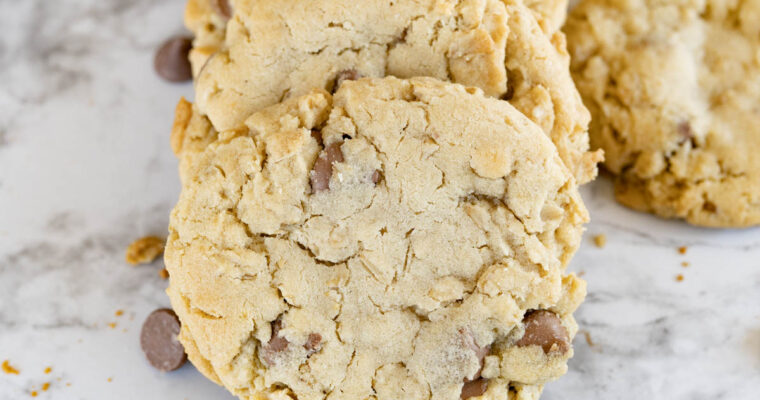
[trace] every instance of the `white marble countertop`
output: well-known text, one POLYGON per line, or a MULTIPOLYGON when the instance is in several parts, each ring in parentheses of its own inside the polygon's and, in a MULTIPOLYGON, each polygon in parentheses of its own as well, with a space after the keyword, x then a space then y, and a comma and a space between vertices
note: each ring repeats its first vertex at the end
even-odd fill
MULTIPOLYGON (((175 161, 167 138, 178 96, 192 97, 191 84, 164 84, 152 71, 153 50, 169 35, 182 32, 181 17, 183 1, 0 0, 0 131, 0 357, 21 371, 18 375, 0 373, 0 400, 30 398, 32 390, 42 399, 232 399, 230 395, 206 380, 189 364, 174 373, 162 374, 149 367, 141 352, 138 337, 143 318, 155 308, 169 305, 163 290, 167 282, 157 277, 161 262, 134 268, 123 262, 125 246, 140 235, 165 233, 170 209, 179 192, 175 161), (48 391, 40 391, 44 382, 51 382, 48 391)), ((569 374, 547 386, 544 399, 757 399, 760 394, 760 229, 737 231, 705 230, 628 211, 613 203, 610 183, 603 178, 583 189, 593 219, 582 247, 570 266, 589 282, 589 297, 576 315, 584 333, 577 336, 569 374), (607 246, 596 248, 591 238, 596 234, 606 234, 607 246), (676 251, 679 246, 689 247, 685 255, 676 251)))

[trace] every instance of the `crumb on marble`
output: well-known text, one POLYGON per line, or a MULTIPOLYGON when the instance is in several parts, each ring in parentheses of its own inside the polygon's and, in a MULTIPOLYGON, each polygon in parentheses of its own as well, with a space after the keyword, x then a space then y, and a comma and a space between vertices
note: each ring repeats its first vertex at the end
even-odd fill
POLYGON ((169 274, 166 268, 160 269, 158 273, 160 278, 164 279, 164 280, 169 278, 169 274))
POLYGON ((584 276, 586 272, 584 271, 586 270, 582 270, 580 271, 576 274, 579 278, 580 277, 584 276))
POLYGON ((50 387, 50 383, 48 382, 46 382, 42 384, 41 389, 43 392, 47 391, 50 387))
POLYGON ((53 367, 49 366, 45 368, 43 372, 46 374, 50 374, 52 372, 52 368, 53 367))
POLYGON ((590 332, 584 330, 584 331, 581 332, 584 334, 585 340, 589 347, 594 347, 594 343, 591 337, 590 332))
POLYGON ((117 324, 114 322, 110 322, 112 323, 108 323, 109 328, 114 329, 116 328, 117 324))
POLYGON ((123 315, 124 313, 124 311, 120 309, 118 309, 117 311, 116 309, 115 316, 117 316, 118 317, 123 315))
POLYGON ((36 391, 31 391, 30 394, 31 397, 36 397, 38 396, 38 392, 36 391))
POLYGON ((10 361, 6 359, 6 360, 3 361, 2 365, 2 369, 5 374, 10 374, 19 375, 19 370, 16 368, 10 365, 10 361))
POLYGON ((594 242, 597 247, 599 248, 603 248, 606 244, 607 239, 605 234, 598 234, 593 237, 594 242))
POLYGON ((110 382, 108 383, 112 382, 113 378, 112 377, 108 377, 110 378, 107 378, 107 382, 110 382))
POLYGON ((687 248, 686 246, 682 246, 678 248, 678 250, 679 254, 683 255, 686 254, 687 250, 687 248))
POLYGON ((678 274, 676 277, 676 281, 680 282, 684 280, 684 278, 683 274, 678 274))
POLYGON ((164 252, 165 241, 163 238, 155 236, 147 236, 136 240, 127 247, 125 258, 126 262, 133 265, 144 264, 150 263, 159 257, 164 252))
POLYGON ((66 382, 65 386, 70 387, 71 386, 71 382, 66 382))
POLYGON ((682 261, 684 262, 681 262, 681 266, 683 267, 687 267, 691 264, 690 263, 686 261, 682 261))

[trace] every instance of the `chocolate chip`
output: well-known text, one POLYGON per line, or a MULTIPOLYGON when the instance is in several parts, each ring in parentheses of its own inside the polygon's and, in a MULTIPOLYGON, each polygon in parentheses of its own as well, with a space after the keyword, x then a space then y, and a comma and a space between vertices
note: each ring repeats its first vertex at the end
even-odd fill
POLYGON ((321 344, 322 338, 320 334, 316 333, 311 333, 308 337, 307 341, 304 345, 304 347, 309 353, 310 354, 317 351, 321 344))
POLYGON ((183 347, 178 338, 180 330, 180 322, 173 310, 166 308, 153 311, 146 319, 141 330, 140 341, 141 346, 150 364, 157 369, 165 372, 175 370, 182 366, 186 362, 187 358, 183 347))
POLYGON ((310 177, 312 190, 314 193, 328 189, 329 189, 329 183, 332 172, 332 164, 335 162, 343 162, 344 160, 341 148, 342 142, 335 142, 326 147, 321 153, 315 163, 310 177))
POLYGON ((478 359, 480 367, 473 377, 472 379, 465 379, 465 382, 470 382, 478 379, 481 375, 482 370, 484 365, 484 361, 485 357, 489 354, 491 349, 490 345, 486 346, 479 346, 476 342, 472 334, 469 330, 465 329, 460 329, 459 333, 463 335, 465 344, 473 351, 478 359))
POLYGON ((360 79, 364 76, 354 69, 346 69, 348 70, 343 70, 338 73, 334 81, 332 93, 336 92, 342 83, 347 80, 356 80, 360 79))
POLYGON ((482 378, 467 382, 463 385, 460 397, 461 400, 467 399, 471 397, 480 396, 484 394, 487 389, 487 380, 482 378))
POLYGON ((690 124, 688 121, 684 121, 680 123, 679 123, 677 127, 678 132, 681 137, 685 140, 691 139, 693 136, 692 129, 690 124))
POLYGON ((192 79, 192 71, 188 56, 192 46, 191 37, 176 36, 167 40, 159 49, 156 54, 154 61, 154 67, 159 76, 170 82, 182 82, 192 79))
POLYGON ((228 19, 232 17, 232 7, 229 0, 210 0, 211 5, 214 10, 219 14, 228 19))
POLYGON ((702 208, 707 212, 714 213, 717 211, 717 207, 714 203, 709 201, 705 201, 702 208))
POLYGON ((318 130, 313 129, 312 131, 311 129, 311 135, 317 142, 320 146, 323 146, 323 142, 321 132, 318 130))
POLYGON ((527 313, 523 320, 525 331, 524 335, 515 345, 522 347, 536 345, 540 345, 545 353, 557 351, 564 353, 568 351, 570 346, 568 333, 555 313, 545 310, 536 310, 527 313))
POLYGON ((698 147, 695 138, 691 125, 689 121, 683 121, 677 125, 677 131, 680 139, 677 143, 682 144, 688 141, 690 141, 693 149, 694 148, 698 147))
POLYGON ((279 333, 282 327, 282 323, 279 318, 272 323, 272 330, 271 337, 267 344, 261 348, 260 353, 261 359, 270 365, 274 364, 276 355, 287 349, 289 342, 287 339, 279 335, 279 333))
POLYGON ((381 180, 382 176, 380 170, 374 170, 370 178, 373 184, 376 184, 381 180))

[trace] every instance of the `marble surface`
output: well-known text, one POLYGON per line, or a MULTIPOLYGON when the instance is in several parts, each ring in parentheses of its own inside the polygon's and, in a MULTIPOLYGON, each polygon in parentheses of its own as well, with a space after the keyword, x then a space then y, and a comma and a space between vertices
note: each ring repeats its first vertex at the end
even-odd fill
MULTIPOLYGON (((165 37, 181 32, 182 1, 116 0, 0 0, 0 112, 0 357, 21 371, 19 375, 0 374, 0 400, 30 398, 33 390, 42 399, 232 399, 226 392, 203 378, 190 364, 168 375, 154 371, 144 360, 138 338, 142 320, 154 308, 168 305, 164 282, 157 275, 161 262, 134 268, 123 263, 124 249, 130 241, 144 234, 165 234, 170 209, 179 192, 175 161, 167 143, 173 108, 179 96, 192 97, 191 84, 164 84, 152 71, 152 52, 165 37), (48 391, 40 391, 44 382, 51 382, 48 391)), ((583 189, 593 219, 582 247, 570 266, 589 282, 589 296, 576 315, 583 331, 574 342, 576 354, 565 377, 546 386, 545 399, 757 399, 760 392, 760 229, 737 231, 705 230, 632 212, 613 203, 610 183, 603 178, 583 189), (606 234, 607 246, 598 249, 590 238, 597 234, 606 234), (679 246, 687 246, 686 255, 676 251, 679 246)))

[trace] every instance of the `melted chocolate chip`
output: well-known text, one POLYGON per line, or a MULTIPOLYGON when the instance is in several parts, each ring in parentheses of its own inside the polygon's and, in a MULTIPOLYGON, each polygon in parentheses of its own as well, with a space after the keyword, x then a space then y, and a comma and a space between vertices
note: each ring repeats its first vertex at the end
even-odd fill
POLYGON ((232 17, 232 7, 229 0, 210 0, 211 5, 214 10, 219 14, 228 19, 232 17))
POLYGON ((354 69, 348 69, 339 72, 336 76, 333 86, 333 93, 336 92, 342 83, 347 80, 356 80, 360 79, 364 76, 354 69))
POLYGON ((282 327, 282 323, 279 318, 272 323, 272 330, 271 337, 267 344, 260 349, 260 358, 269 365, 273 365, 277 355, 287 349, 289 342, 287 339, 279 335, 279 333, 282 327))
POLYGON ((691 125, 688 121, 683 121, 677 125, 677 131, 681 139, 680 141, 681 143, 685 142, 694 138, 694 136, 691 125))
POLYGON ((170 82, 180 82, 187 81, 192 79, 192 71, 188 56, 192 46, 191 37, 176 36, 169 39, 160 47, 155 56, 154 61, 154 67, 159 76, 170 82))
POLYGON ((483 395, 487 389, 488 380, 482 378, 464 383, 461 393, 460 398, 462 400, 468 399, 469 398, 483 395))
POLYGON ((321 153, 316 161, 312 170, 310 179, 311 183, 312 192, 316 193, 317 192, 329 189, 329 183, 332 173, 332 164, 335 162, 343 162, 344 160, 341 148, 342 142, 334 142, 325 148, 321 153))
POLYGON ((182 366, 186 362, 187 358, 183 347, 178 338, 180 330, 180 322, 173 310, 166 308, 153 311, 146 319, 142 327, 140 338, 141 347, 151 365, 157 369, 165 372, 175 370, 182 366))
POLYGON ((555 313, 545 310, 536 310, 527 313, 523 320, 525 331, 524 336, 515 344, 520 347, 535 345, 540 345, 545 353, 556 352, 564 353, 568 351, 570 346, 568 333, 555 313))
POLYGON ((311 333, 308 337, 307 341, 304 345, 304 347, 308 352, 310 354, 317 351, 321 345, 322 338, 320 334, 316 333, 311 333))
POLYGON ((382 176, 380 170, 374 170, 370 178, 373 184, 376 184, 381 180, 382 176))

